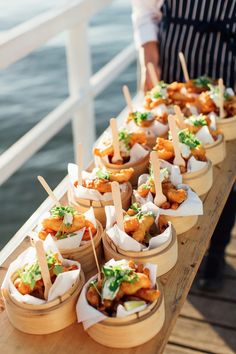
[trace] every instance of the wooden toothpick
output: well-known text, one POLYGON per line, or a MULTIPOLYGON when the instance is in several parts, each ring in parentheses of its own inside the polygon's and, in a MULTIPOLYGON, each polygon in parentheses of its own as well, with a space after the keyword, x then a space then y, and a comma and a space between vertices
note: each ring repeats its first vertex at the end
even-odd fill
POLYGON ((224 118, 225 117, 224 104, 224 87, 223 80, 221 77, 218 81, 219 93, 219 114, 220 118, 224 118))
POLYGON ((121 200, 121 196, 119 184, 118 182, 112 182, 111 184, 112 192, 112 196, 115 209, 115 212, 117 224, 120 230, 124 231, 123 218, 123 212, 121 200))
POLYGON ((60 205, 60 204, 59 200, 58 200, 53 192, 45 180, 42 176, 39 176, 37 177, 39 181, 52 200, 53 200, 56 206, 60 205))
POLYGON ((168 120, 169 126, 171 133, 173 141, 174 152, 175 152, 174 164, 180 166, 185 166, 185 161, 182 157, 181 154, 179 141, 176 124, 175 122, 175 118, 173 115, 169 115, 168 120))
POLYGON ((50 289, 52 285, 50 274, 48 267, 47 261, 44 248, 43 245, 43 241, 41 240, 37 240, 35 243, 35 247, 38 261, 41 272, 42 278, 44 285, 45 289, 44 292, 44 296, 47 301, 48 298, 48 294, 50 289))
POLYGON ((185 58, 183 53, 181 52, 179 52, 179 58, 183 72, 184 76, 186 82, 188 82, 190 79, 187 67, 185 58))
POLYGON ((158 83, 158 79, 153 63, 149 62, 147 65, 148 71, 154 88, 158 83))
POLYGON ((127 85, 124 85, 123 88, 123 94, 129 111, 129 113, 133 113, 133 108, 131 95, 129 89, 127 85))
POLYGON ((153 174, 154 180, 155 190, 156 194, 154 200, 154 204, 158 205, 156 206, 161 206, 167 199, 163 193, 162 188, 162 186, 160 174, 160 164, 157 152, 156 151, 152 151, 150 154, 150 159, 153 170, 153 174))
POLYGON ((112 135, 113 144, 114 152, 112 159, 112 163, 115 163, 123 160, 122 159, 120 152, 119 145, 119 138, 118 133, 117 122, 115 118, 111 118, 110 120, 110 124, 112 135))
POLYGON ((185 129, 186 127, 186 125, 184 121, 183 115, 179 106, 175 105, 174 108, 175 113, 177 117, 180 129, 185 129))
POLYGON ((83 155, 82 144, 80 143, 78 143, 77 150, 77 161, 76 161, 78 168, 78 184, 81 185, 82 185, 82 179, 83 163, 83 155))
POLYGON ((89 229, 89 233, 92 246, 94 256, 98 272, 98 278, 99 282, 101 278, 101 273, 99 264, 98 260, 95 246, 92 233, 91 230, 90 226, 89 229))

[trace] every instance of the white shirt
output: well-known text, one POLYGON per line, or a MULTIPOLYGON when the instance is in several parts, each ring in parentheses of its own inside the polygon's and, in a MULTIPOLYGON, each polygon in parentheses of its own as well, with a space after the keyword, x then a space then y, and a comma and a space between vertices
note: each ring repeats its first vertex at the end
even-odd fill
POLYGON ((145 43, 151 41, 157 41, 158 25, 161 19, 161 13, 160 9, 163 4, 164 0, 132 0, 132 19, 134 31, 134 37, 137 49, 145 43))

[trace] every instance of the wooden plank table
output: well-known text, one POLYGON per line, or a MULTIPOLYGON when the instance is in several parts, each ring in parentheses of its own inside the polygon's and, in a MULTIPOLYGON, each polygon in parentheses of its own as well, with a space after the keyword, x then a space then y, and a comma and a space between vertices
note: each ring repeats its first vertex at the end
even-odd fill
MULTIPOLYGON (((57 333, 43 336, 37 336, 24 334, 14 329, 8 321, 6 313, 3 308, 0 317, 0 350, 1 354, 44 354, 64 353, 71 354, 77 351, 82 354, 88 354, 95 352, 98 354, 116 354, 120 353, 124 354, 159 353, 163 352, 174 325, 179 315, 197 271, 203 257, 206 251, 213 232, 231 189, 235 181, 236 169, 236 141, 227 143, 227 157, 221 165, 214 168, 214 181, 213 186, 209 193, 202 198, 204 203, 204 215, 199 217, 199 220, 196 226, 184 234, 178 236, 179 251, 179 255, 177 263, 173 270, 160 278, 164 291, 166 314, 166 318, 164 326, 160 333, 154 338, 144 345, 130 349, 114 349, 103 347, 92 340, 83 329, 82 325, 77 323, 57 333)), ((7 268, 11 261, 24 249, 28 246, 29 241, 25 239, 9 257, 5 260, 0 269, 0 281, 2 281, 7 268)), ((136 335, 142 335, 140 332, 136 335)))

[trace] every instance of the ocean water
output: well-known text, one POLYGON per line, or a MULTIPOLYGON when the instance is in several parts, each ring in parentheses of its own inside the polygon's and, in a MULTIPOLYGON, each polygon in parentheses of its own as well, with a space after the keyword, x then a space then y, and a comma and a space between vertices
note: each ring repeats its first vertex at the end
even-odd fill
MULTIPOLYGON (((62 34, 31 54, 27 57, 6 69, 0 72, 0 154, 7 149, 61 102, 68 96, 65 48, 65 34, 62 34)), ((69 124, 48 143, 5 183, 0 187, 1 227, 0 249, 10 239, 19 228, 23 224, 46 197, 44 192, 36 179, 37 175, 42 174, 53 189, 54 189, 66 174, 67 163, 73 161, 73 154, 71 124, 69 124)), ((92 18, 89 30, 89 40, 91 47, 93 72, 95 72, 112 58, 116 54, 132 41, 132 28, 130 16, 130 2, 125 0, 117 0, 92 18)), ((96 130, 98 136, 108 125, 109 118, 118 114, 124 106, 124 102, 121 92, 122 84, 127 83, 133 93, 136 88, 136 64, 134 63, 121 75, 95 100, 96 130)), ((43 12, 63 5, 70 2, 69 0, 43 0, 39 1, 31 0, 9 0, 0 2, 0 32, 4 31, 43 12)))

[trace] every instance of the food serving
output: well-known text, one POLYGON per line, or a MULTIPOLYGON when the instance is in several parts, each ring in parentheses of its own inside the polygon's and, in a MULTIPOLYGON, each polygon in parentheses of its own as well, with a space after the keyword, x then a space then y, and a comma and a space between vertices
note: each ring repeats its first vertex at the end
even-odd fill
POLYGON ((160 291, 153 287, 150 277, 150 270, 142 264, 137 265, 132 261, 127 261, 124 260, 115 262, 112 264, 107 264, 102 267, 101 279, 96 278, 92 281, 90 283, 87 289, 86 298, 90 305, 107 316, 112 317, 116 317, 117 311, 118 308, 123 307, 124 311, 128 311, 138 309, 155 301, 160 297, 160 291))
POLYGON ((50 216, 46 217, 41 221, 42 227, 38 233, 38 237, 43 240, 50 234, 55 241, 66 239, 77 235, 77 232, 84 229, 82 240, 87 241, 90 239, 89 230, 90 229, 93 236, 97 233, 96 225, 93 224, 90 220, 86 219, 85 215, 76 211, 76 209, 70 206, 65 206, 61 205, 53 207, 50 211, 50 216))
MULTIPOLYGON (((23 295, 31 295, 35 297, 40 299, 44 299, 44 291, 45 289, 43 281, 39 264, 36 259, 33 263, 27 264, 21 268, 16 270, 17 276, 14 281, 14 285, 19 292, 23 295)), ((78 269, 78 267, 76 264, 68 265, 64 265, 61 258, 59 258, 59 253, 47 252, 46 254, 46 258, 52 284, 54 283, 58 275, 61 273, 67 272, 78 269)))

